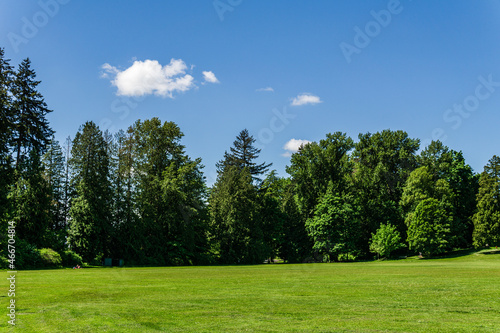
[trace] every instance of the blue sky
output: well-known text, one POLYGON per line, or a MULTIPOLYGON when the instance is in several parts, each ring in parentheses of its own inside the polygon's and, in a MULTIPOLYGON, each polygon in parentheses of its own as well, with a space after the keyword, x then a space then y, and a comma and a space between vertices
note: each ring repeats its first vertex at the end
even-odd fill
POLYGON ((0 42, 12 64, 17 66, 22 59, 29 57, 42 83, 39 87, 53 113, 49 119, 59 141, 75 134, 81 124, 88 120, 112 129, 125 129, 138 119, 156 117, 177 123, 185 135, 183 142, 191 158, 202 157, 209 185, 215 180, 215 166, 241 129, 248 128, 262 149, 260 161, 273 162, 273 167, 284 177, 290 153, 302 140, 317 141, 330 132, 343 131, 356 140, 359 133, 401 129, 425 142, 438 137, 452 149, 462 150, 468 162, 478 173, 494 154, 500 154, 497 137, 500 114, 500 4, 495 1, 458 2, 405 0, 397 1, 297 1, 285 0, 263 1, 236 0, 178 1, 88 1, 66 0, 16 1, 0 0, 0 42))

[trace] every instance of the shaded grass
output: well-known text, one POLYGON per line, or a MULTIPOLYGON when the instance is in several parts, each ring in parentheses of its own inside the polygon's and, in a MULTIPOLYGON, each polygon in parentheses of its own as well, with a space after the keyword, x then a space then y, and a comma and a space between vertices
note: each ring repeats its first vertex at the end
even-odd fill
MULTIPOLYGON (((17 330, 27 332, 285 332, 500 332, 500 255, 487 255, 474 253, 466 256, 429 260, 410 259, 394 261, 351 263, 202 267, 67 269, 63 270, 19 271, 16 280, 17 330)), ((7 331, 7 316, 4 316, 0 329, 7 331)), ((6 309, 8 298, 2 297, 2 307, 6 309)))

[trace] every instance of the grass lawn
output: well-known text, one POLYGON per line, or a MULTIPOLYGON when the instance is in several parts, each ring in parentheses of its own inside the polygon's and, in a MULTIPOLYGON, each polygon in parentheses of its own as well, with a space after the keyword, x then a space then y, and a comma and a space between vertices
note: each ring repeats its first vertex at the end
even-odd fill
MULTIPOLYGON (((500 332, 500 254, 474 254, 460 257, 428 260, 420 259, 356 263, 313 264, 204 267, 128 268, 110 268, 18 271, 16 285, 16 331, 23 332, 500 332)), ((9 301, 6 291, 1 294, 3 312, 0 331, 10 331, 6 307, 9 301)), ((4 290, 8 290, 7 280, 3 278, 4 290)))

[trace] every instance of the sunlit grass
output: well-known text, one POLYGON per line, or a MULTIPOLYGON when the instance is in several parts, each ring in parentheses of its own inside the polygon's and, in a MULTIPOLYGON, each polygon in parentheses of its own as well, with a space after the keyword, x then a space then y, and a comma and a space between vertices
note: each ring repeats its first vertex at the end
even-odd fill
MULTIPOLYGON (((427 260, 408 259, 404 260, 354 263, 239 266, 143 268, 112 268, 23 271, 17 273, 17 331, 27 332, 284 332, 500 332, 500 254, 473 254, 462 257, 427 260)), ((3 315, 1 329, 6 330, 8 317, 3 315)), ((9 299, 4 295, 2 305, 5 310, 9 299)))

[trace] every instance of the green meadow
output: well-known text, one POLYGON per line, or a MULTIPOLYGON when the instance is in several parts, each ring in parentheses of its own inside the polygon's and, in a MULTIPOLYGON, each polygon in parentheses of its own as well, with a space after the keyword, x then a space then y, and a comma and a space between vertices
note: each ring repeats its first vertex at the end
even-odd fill
MULTIPOLYGON (((8 327, 8 317, 4 314, 0 329, 4 331, 35 332, 496 332, 500 331, 500 254, 484 252, 433 260, 410 258, 402 260, 348 263, 316 264, 267 264, 251 266, 172 267, 138 268, 101 268, 18 271, 16 283, 16 328, 8 327)), ((9 300, 4 291, 2 298, 5 310, 9 300)))

